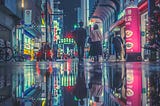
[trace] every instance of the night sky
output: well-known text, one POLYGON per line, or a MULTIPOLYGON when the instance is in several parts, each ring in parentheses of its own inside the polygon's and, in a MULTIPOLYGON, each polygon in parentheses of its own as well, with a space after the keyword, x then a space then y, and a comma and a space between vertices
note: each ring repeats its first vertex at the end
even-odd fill
POLYGON ((64 11, 64 28, 65 34, 67 32, 71 32, 69 31, 73 30, 73 27, 76 22, 77 24, 77 15, 76 11, 77 13, 76 8, 81 6, 80 5, 81 0, 60 0, 61 3, 60 8, 61 9, 65 10, 64 11))

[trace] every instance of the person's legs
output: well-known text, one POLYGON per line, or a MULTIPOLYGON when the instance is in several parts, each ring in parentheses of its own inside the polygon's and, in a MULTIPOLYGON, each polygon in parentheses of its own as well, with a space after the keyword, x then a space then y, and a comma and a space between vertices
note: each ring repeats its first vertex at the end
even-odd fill
POLYGON ((84 53, 84 45, 85 44, 81 45, 81 58, 83 61, 84 53))
POLYGON ((116 51, 116 61, 118 58, 118 51, 116 51))
POLYGON ((96 59, 97 63, 99 60, 99 56, 97 54, 96 59))
POLYGON ((77 45, 78 47, 78 57, 80 61, 80 56, 81 58, 80 54, 81 55, 80 51, 81 53, 80 46, 81 45, 77 45))
POLYGON ((118 59, 121 59, 121 51, 118 51, 118 59))

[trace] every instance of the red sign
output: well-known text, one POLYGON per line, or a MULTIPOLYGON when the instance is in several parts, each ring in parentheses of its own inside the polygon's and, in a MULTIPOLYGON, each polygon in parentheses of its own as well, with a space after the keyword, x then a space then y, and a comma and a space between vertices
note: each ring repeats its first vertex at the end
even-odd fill
POLYGON ((126 15, 125 18, 126 32, 125 30, 126 38, 126 53, 139 53, 141 52, 141 48, 140 37, 141 39, 140 34, 140 16, 139 11, 137 7, 128 7, 125 11, 126 15))
MULTIPOLYGON (((142 71, 139 69, 135 69, 131 68, 133 69, 127 69, 127 88, 126 95, 127 97, 126 106, 141 106, 141 99, 142 83, 142 71)), ((134 66, 135 66, 139 65, 135 63, 134 66)))

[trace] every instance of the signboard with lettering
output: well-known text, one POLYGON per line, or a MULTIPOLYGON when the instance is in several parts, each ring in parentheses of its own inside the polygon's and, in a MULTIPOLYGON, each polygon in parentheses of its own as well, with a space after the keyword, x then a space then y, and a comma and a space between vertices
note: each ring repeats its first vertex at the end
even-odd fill
POLYGON ((74 39, 72 38, 61 38, 63 39, 59 39, 58 43, 61 44, 73 44, 74 43, 74 39))
POLYGON ((25 10, 24 17, 24 24, 29 26, 30 25, 32 24, 32 10, 25 10))
POLYGON ((125 29, 126 39, 126 53, 140 53, 141 51, 140 35, 140 16, 139 11, 137 7, 128 7, 125 12, 126 14, 125 19, 126 31, 125 29))

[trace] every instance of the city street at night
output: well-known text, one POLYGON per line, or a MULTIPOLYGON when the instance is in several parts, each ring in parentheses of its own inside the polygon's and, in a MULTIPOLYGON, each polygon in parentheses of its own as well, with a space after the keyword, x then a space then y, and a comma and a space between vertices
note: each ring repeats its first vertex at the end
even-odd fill
POLYGON ((160 106, 160 0, 0 0, 0 106, 160 106))

